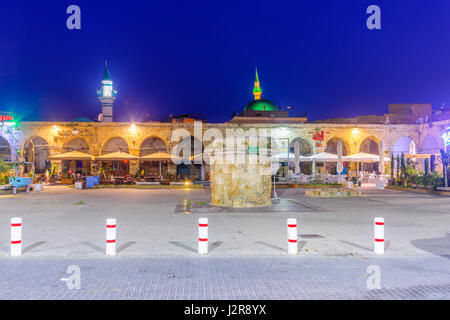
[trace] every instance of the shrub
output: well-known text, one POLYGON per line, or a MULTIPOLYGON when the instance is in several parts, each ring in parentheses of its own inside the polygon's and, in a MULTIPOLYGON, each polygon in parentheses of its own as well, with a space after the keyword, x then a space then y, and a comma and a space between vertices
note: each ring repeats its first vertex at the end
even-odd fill
POLYGON ((431 184, 434 190, 438 189, 436 188, 442 186, 443 186, 443 178, 438 172, 434 172, 430 175, 431 179, 431 184))

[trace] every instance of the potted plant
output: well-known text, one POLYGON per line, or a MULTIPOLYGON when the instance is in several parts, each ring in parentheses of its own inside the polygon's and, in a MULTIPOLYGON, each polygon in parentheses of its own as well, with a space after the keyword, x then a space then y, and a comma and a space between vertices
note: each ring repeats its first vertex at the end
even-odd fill
POLYGON ((360 183, 357 177, 355 176, 354 175, 351 179, 352 183, 353 183, 353 187, 361 186, 360 185, 360 183))
POLYGON ((73 175, 70 169, 69 171, 62 176, 61 175, 61 179, 60 177, 61 184, 73 184, 74 180, 73 175))

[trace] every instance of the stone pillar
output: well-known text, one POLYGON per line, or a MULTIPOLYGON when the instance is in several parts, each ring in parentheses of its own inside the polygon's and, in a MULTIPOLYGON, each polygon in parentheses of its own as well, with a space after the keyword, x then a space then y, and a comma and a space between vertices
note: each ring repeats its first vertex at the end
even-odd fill
POLYGON ((139 168, 139 160, 130 160, 129 163, 129 170, 131 175, 133 176, 138 172, 139 168))
POLYGON ((205 181, 205 164, 202 160, 201 167, 201 181, 205 181))
POLYGON ((247 156, 245 163, 221 163, 217 162, 212 158, 210 166, 211 196, 211 201, 214 206, 237 207, 258 207, 271 205, 271 161, 270 155, 266 161, 255 163, 249 163, 247 156))
POLYGON ((295 174, 299 174, 300 172, 299 160, 300 146, 298 141, 296 141, 294 145, 295 157, 295 174))
POLYGON ((315 176, 316 164, 314 160, 312 162, 312 176, 314 179, 315 176))

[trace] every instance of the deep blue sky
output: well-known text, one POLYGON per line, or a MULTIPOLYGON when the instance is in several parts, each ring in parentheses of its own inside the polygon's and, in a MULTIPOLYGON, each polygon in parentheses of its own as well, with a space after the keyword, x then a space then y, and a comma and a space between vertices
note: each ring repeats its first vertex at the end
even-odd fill
POLYGON ((450 0, 398 0, 244 1, 84 1, 41 0, 37 1, 2 1, 0 5, 0 109, 13 111, 30 120, 70 120, 79 116, 94 118, 102 110, 95 93, 99 87, 106 58, 118 95, 115 105, 115 120, 137 120, 147 112, 157 119, 171 113, 202 113, 212 122, 230 120, 232 111, 240 111, 252 98, 254 67, 258 67, 264 97, 281 106, 294 106, 297 112, 306 111, 310 119, 315 119, 366 114, 381 114, 387 111, 388 103, 432 103, 436 107, 450 100, 450 0), (369 31, 366 27, 366 8, 371 4, 380 5, 382 13, 382 31, 369 31), (82 30, 72 32, 66 28, 66 8, 71 4, 80 5, 82 14, 82 30))

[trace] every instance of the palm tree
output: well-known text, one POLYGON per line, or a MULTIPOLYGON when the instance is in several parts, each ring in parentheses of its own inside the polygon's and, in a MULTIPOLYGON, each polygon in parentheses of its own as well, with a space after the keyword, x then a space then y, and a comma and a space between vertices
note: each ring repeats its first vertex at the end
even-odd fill
POLYGON ((444 183, 444 184, 447 189, 448 185, 448 168, 450 155, 450 151, 446 152, 446 150, 442 149, 440 149, 441 156, 442 160, 443 167, 444 183))

